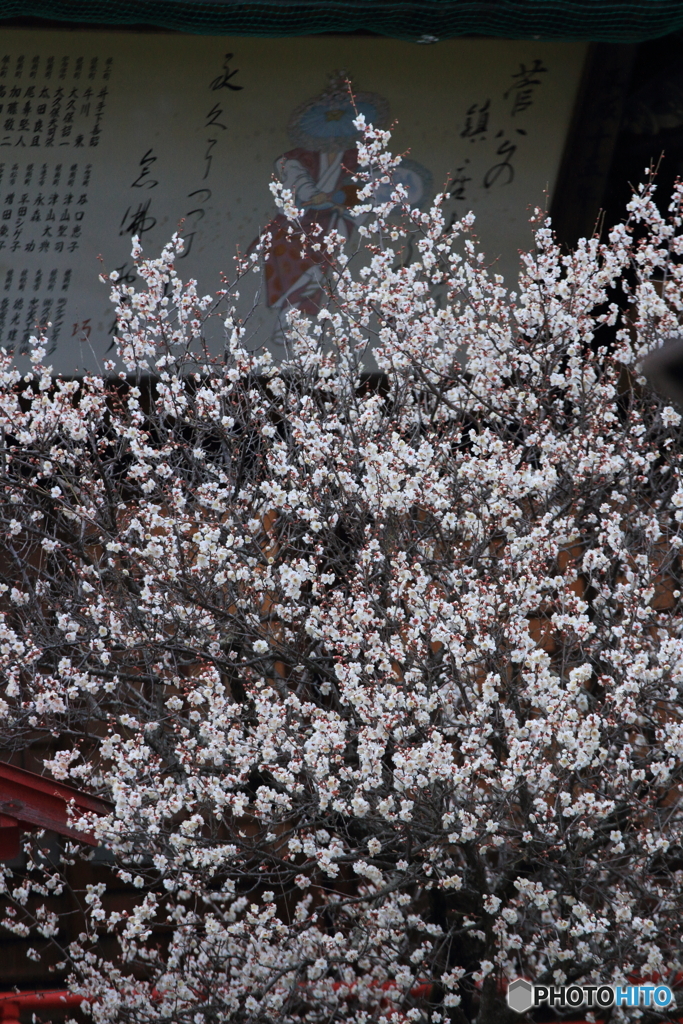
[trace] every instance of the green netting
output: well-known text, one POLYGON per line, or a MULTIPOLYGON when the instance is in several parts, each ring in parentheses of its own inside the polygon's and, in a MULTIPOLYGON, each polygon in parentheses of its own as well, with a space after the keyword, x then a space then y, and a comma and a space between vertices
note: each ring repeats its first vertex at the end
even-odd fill
POLYGON ((230 34, 276 36, 365 30, 396 38, 417 39, 424 37, 446 38, 472 34, 513 38, 586 39, 611 42, 636 42, 683 29, 683 0, 503 0, 212 0, 30 0, 0 0, 0 18, 36 17, 44 19, 117 25, 144 24, 202 34, 230 34))

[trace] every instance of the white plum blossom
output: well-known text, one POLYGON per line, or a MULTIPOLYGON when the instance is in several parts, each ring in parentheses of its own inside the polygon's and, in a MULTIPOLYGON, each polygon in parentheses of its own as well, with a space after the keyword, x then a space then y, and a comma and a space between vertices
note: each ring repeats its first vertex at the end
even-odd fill
POLYGON ((679 335, 683 308, 683 186, 676 187, 667 217, 658 213, 651 183, 635 192, 624 224, 565 253, 541 213, 514 292, 478 252, 472 215, 447 225, 439 194, 429 210, 410 209, 401 188, 383 205, 373 201, 399 162, 388 151, 389 135, 359 122, 359 246, 355 252, 341 235, 304 230, 290 194, 274 185, 274 198, 318 257, 327 300, 317 315, 291 310, 283 360, 251 347, 252 323, 236 313, 241 280, 268 267, 269 236, 236 263, 235 277, 213 298, 177 276, 178 236, 153 260, 132 247, 141 288, 111 273, 118 361, 77 381, 52 377, 46 339, 34 339, 32 370, 21 372, 6 353, 0 361, 0 528, 6 545, 0 573, 1 743, 6 754, 32 750, 52 776, 110 801, 107 816, 73 815, 73 827, 94 832, 102 847, 97 879, 78 891, 78 861, 90 848, 68 842, 60 865, 39 854, 40 837, 26 839, 29 870, 2 869, 4 927, 30 940, 32 959, 57 950, 58 976, 80 996, 96 1024, 204 1021, 238 1024, 398 1024, 405 1021, 507 1024, 506 985, 515 978, 603 983, 663 977, 680 986, 683 927, 683 566, 683 458, 681 416, 645 386, 637 365, 647 351, 679 335), (68 887, 83 916, 75 940, 46 901, 68 887), (207 324, 224 323, 224 350, 216 355, 207 324))

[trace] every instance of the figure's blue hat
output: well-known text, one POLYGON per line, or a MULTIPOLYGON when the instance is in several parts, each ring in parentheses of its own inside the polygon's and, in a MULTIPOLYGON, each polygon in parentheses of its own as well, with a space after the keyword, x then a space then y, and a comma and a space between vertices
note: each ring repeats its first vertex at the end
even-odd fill
POLYGON ((384 127, 388 119, 388 101, 374 93, 354 93, 352 98, 350 85, 345 72, 336 72, 331 78, 327 89, 318 96, 304 103, 295 110, 288 125, 289 134, 294 144, 313 151, 345 150, 356 145, 359 137, 353 122, 357 114, 364 114, 367 123, 379 128, 384 127))

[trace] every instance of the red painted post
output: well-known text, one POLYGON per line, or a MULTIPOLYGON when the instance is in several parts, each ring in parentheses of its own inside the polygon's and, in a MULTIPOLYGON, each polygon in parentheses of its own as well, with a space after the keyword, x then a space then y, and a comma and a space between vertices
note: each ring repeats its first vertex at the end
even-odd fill
POLYGON ((16 818, 4 814, 0 814, 0 860, 11 860, 18 856, 20 851, 20 825, 16 818))

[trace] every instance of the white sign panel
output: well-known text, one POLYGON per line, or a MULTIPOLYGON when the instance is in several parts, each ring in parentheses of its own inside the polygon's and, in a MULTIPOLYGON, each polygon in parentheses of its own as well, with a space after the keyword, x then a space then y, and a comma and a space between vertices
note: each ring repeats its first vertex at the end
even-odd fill
POLYGON ((308 218, 353 235, 355 147, 349 103, 341 83, 350 76, 362 110, 379 125, 395 123, 394 152, 408 152, 402 173, 415 204, 427 203, 435 191, 447 186, 449 217, 475 210, 481 242, 509 281, 515 277, 518 251, 530 246, 529 214, 534 205, 549 206, 585 55, 585 44, 457 39, 427 46, 377 38, 313 37, 275 40, 154 34, 6 29, 0 37, 0 344, 21 355, 37 325, 51 322, 49 363, 66 374, 99 369, 111 344, 113 318, 107 288, 97 280, 103 269, 130 275, 130 236, 139 233, 146 252, 154 256, 180 226, 188 244, 178 266, 182 276, 198 278, 202 294, 220 288, 222 270, 230 275, 237 245, 243 253, 269 223, 276 245, 255 326, 257 339, 277 346, 283 311, 290 305, 315 310, 319 284, 316 268, 290 247, 267 186, 274 172, 293 189, 308 218))

